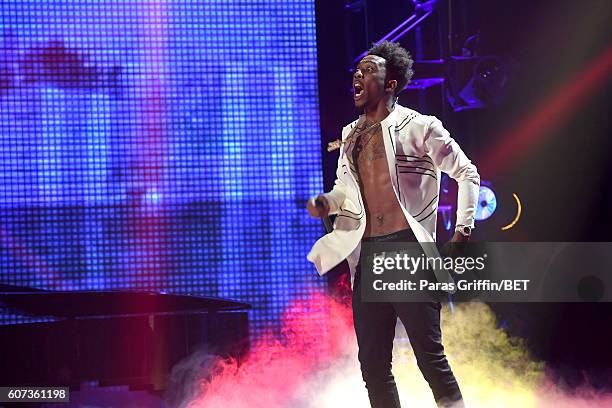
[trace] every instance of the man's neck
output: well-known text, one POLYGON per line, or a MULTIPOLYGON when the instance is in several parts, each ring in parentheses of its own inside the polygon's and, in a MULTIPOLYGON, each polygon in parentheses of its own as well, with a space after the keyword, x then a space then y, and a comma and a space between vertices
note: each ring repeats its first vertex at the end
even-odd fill
POLYGON ((381 99, 375 106, 370 107, 366 107, 364 110, 365 118, 368 123, 375 123, 379 122, 383 120, 393 111, 395 103, 395 98, 389 98, 386 100, 381 99))

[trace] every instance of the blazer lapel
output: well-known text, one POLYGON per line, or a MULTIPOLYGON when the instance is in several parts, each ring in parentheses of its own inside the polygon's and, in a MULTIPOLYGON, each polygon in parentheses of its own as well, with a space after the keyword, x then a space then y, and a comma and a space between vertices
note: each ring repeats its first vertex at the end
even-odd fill
POLYGON ((396 149, 395 143, 397 143, 395 131, 397 114, 397 106, 381 123, 383 140, 391 181, 397 192, 399 187, 397 184, 396 163, 395 155, 396 149))

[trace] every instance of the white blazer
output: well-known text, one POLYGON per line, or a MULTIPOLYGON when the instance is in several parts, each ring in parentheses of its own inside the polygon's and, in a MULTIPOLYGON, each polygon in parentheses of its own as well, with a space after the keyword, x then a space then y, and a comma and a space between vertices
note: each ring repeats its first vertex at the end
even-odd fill
MULTIPOLYGON (((423 115, 415 111, 396 104, 394 110, 381 122, 388 167, 395 195, 418 242, 435 242, 441 171, 446 173, 458 182, 457 225, 466 225, 473 228, 480 183, 480 177, 475 167, 436 117, 423 115)), ((360 188, 350 168, 343 144, 340 149, 335 184, 332 190, 325 194, 330 206, 330 214, 337 214, 333 232, 327 234, 316 242, 307 256, 308 260, 313 262, 319 274, 323 275, 344 260, 348 261, 353 283, 360 252, 360 244, 366 225, 366 217, 360 188)), ((426 256, 439 257, 434 245, 422 245, 426 256)), ((344 140, 359 120, 356 120, 342 129, 342 140, 344 140)))

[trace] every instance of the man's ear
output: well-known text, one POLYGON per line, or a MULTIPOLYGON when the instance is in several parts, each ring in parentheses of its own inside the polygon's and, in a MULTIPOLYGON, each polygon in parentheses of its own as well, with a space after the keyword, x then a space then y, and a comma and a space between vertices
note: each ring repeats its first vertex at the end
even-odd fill
POLYGON ((397 87, 397 80, 389 80, 385 88, 386 91, 392 91, 394 94, 397 87))

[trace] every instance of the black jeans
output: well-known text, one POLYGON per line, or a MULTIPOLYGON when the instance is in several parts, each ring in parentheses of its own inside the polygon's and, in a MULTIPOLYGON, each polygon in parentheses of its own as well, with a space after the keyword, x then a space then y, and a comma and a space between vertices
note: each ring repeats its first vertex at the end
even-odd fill
MULTIPOLYGON (((367 303, 361 301, 361 271, 358 264, 354 282, 352 298, 353 317, 359 350, 358 354, 363 378, 367 388, 371 406, 375 408, 400 408, 400 403, 397 388, 391 371, 393 343, 397 318, 399 318, 406 330, 420 370, 428 383, 439 406, 462 406, 462 396, 457 382, 446 358, 441 340, 440 315, 441 304, 437 302, 387 302, 367 303)), ((364 238, 363 241, 382 241, 386 242, 401 241, 417 241, 410 229, 379 237, 364 238)))

